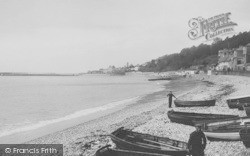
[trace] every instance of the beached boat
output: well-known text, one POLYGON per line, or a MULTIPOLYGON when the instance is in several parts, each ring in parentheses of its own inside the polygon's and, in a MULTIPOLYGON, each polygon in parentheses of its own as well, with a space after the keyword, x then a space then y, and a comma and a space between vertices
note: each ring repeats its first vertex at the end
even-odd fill
POLYGON ((233 97, 229 99, 227 99, 227 101, 236 102, 238 101, 242 103, 246 103, 250 102, 250 96, 236 96, 238 97, 233 97))
POLYGON ((237 108, 239 107, 239 103, 237 102, 235 102, 227 101, 228 107, 232 109, 237 108))
POLYGON ((227 101, 228 107, 232 109, 238 108, 239 110, 243 110, 243 107, 249 105, 250 105, 249 103, 247 103, 235 102, 227 101))
POLYGON ((176 75, 173 75, 169 76, 159 77, 148 79, 148 81, 154 81, 167 80, 175 80, 180 78, 184 76, 176 75))
POLYGON ((250 126, 248 125, 247 125, 239 131, 241 141, 242 141, 245 146, 245 147, 250 148, 250 126))
POLYGON ((227 103, 230 109, 231 108, 240 108, 240 110, 245 103, 250 103, 250 96, 241 96, 239 97, 235 97, 228 99, 227 98, 227 103))
POLYGON ((169 155, 162 154, 152 153, 147 152, 133 151, 129 150, 115 149, 110 148, 109 149, 110 145, 106 145, 108 146, 105 146, 97 150, 94 156, 171 156, 169 155))
POLYGON ((249 106, 244 106, 244 110, 245 110, 247 116, 250 117, 250 106, 248 105, 249 106))
POLYGON ((196 107, 211 106, 215 106, 215 104, 216 100, 212 100, 196 101, 185 101, 176 99, 175 101, 174 99, 175 106, 178 107, 196 107))
POLYGON ((236 141, 240 140, 240 136, 239 131, 246 126, 245 125, 245 124, 250 122, 250 118, 248 117, 242 117, 244 118, 232 119, 226 119, 222 121, 210 122, 202 123, 202 129, 204 133, 209 140, 216 141, 236 141))
POLYGON ((187 147, 187 143, 185 142, 174 140, 168 138, 155 136, 149 134, 145 134, 134 132, 130 130, 126 130, 122 127, 111 133, 111 135, 110 136, 112 140, 116 145, 117 148, 120 149, 145 152, 161 154, 174 155, 182 156, 183 155, 187 155, 188 153, 187 147))
POLYGON ((233 115, 215 114, 206 114, 198 113, 180 112, 172 110, 170 111, 168 111, 168 116, 171 121, 174 122, 192 126, 194 125, 194 121, 200 121, 200 122, 204 120, 215 120, 226 119, 230 119, 239 117, 240 116, 233 115))
POLYGON ((238 108, 238 110, 244 110, 244 107, 246 107, 250 106, 250 103, 244 103, 240 104, 240 106, 238 108))
POLYGON ((172 80, 172 78, 168 77, 163 78, 165 77, 161 78, 156 78, 148 79, 148 81, 153 81, 166 80, 172 80))

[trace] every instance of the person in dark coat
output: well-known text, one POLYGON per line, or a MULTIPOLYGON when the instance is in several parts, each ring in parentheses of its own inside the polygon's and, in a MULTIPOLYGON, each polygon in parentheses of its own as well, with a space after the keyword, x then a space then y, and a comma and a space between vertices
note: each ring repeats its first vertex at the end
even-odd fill
POLYGON ((196 131, 192 132, 190 135, 190 137, 188 143, 188 148, 190 152, 191 155, 192 153, 192 156, 204 156, 204 151, 206 147, 206 143, 207 141, 205 135, 202 131, 201 129, 201 125, 196 125, 196 131))
POLYGON ((169 108, 173 107, 171 106, 172 104, 172 97, 173 97, 177 98, 172 94, 172 91, 169 91, 171 92, 167 95, 169 98, 169 108))

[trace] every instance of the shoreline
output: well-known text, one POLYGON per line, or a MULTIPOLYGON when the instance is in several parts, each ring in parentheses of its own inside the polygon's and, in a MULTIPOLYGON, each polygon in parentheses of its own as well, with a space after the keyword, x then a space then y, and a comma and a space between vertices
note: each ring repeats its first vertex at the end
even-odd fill
MULTIPOLYGON (((216 98, 216 105, 212 107, 201 107, 181 108, 175 107, 171 108, 178 111, 204 113, 225 114, 244 116, 246 115, 244 111, 239 111, 236 109, 229 109, 226 103, 226 99, 235 96, 250 94, 250 89, 248 89, 248 84, 250 84, 250 80, 248 77, 234 76, 218 76, 214 75, 210 76, 206 75, 194 75, 190 78, 185 78, 181 80, 174 80, 164 86, 166 87, 163 91, 155 92, 146 96, 122 109, 112 113, 90 121, 53 133, 41 137, 27 142, 36 144, 41 143, 60 143, 64 145, 64 155, 77 155, 92 156, 97 149, 107 144, 114 145, 108 135, 113 131, 120 127, 124 127, 138 132, 171 138, 183 141, 188 141, 189 135, 195 128, 191 126, 184 125, 170 122, 166 113, 171 109, 168 108, 166 94, 170 89, 179 99, 194 100, 199 100, 212 98, 216 98), (178 88, 182 88, 179 92, 178 88)), ((219 156, 250 155, 241 141, 227 142, 222 141, 214 142, 208 141, 205 153, 208 156, 221 155, 219 156)))
MULTIPOLYGON (((105 105, 96 107, 89 108, 78 111, 75 112, 62 117, 49 120, 43 120, 33 124, 16 129, 10 130, 5 132, 5 134, 1 133, 0 136, 0 143, 11 143, 10 140, 6 141, 6 140, 12 137, 12 135, 16 137, 22 133, 24 133, 27 131, 31 132, 32 131, 39 131, 39 129, 42 129, 46 127, 51 127, 51 125, 63 123, 69 121, 78 120, 83 117, 87 119, 84 120, 87 121, 92 120, 93 117, 91 116, 100 116, 100 114, 107 114, 111 112, 113 112, 118 109, 117 107, 119 106, 124 107, 130 103, 131 103, 139 99, 139 95, 135 97, 129 98, 124 100, 111 102, 105 105), (2 139, 5 138, 7 139, 2 139)), ((13 140, 13 143, 21 143, 25 141, 18 140, 18 142, 14 142, 13 140)))
POLYGON ((123 109, 97 119, 80 124, 76 126, 41 137, 28 142, 26 143, 60 143, 64 144, 64 155, 79 155, 81 154, 86 155, 90 154, 91 156, 96 149, 100 146, 110 142, 110 139, 106 136, 116 129, 123 126, 124 127, 132 129, 139 126, 144 124, 151 120, 155 116, 160 113, 165 112, 165 109, 168 109, 166 103, 167 100, 166 95, 169 90, 172 90, 176 95, 180 95, 185 92, 189 92, 191 88, 195 88, 200 85, 202 85, 205 83, 196 80, 186 79, 180 80, 174 80, 164 86, 168 88, 166 88, 162 91, 155 92, 144 97, 139 100, 135 103, 129 105, 123 109), (96 140, 97 147, 92 147, 96 140), (89 150, 88 146, 92 146, 89 150), (176 90, 181 89, 178 91, 176 90))
MULTIPOLYGON (((110 114, 114 113, 123 109, 131 104, 136 103, 136 101, 138 101, 143 97, 153 93, 162 91, 164 89, 161 85, 158 89, 150 93, 147 93, 143 95, 128 98, 124 100, 114 101, 111 102, 102 106, 95 107, 89 108, 96 111, 92 113, 85 115, 82 111, 86 112, 87 109, 81 110, 74 113, 61 118, 51 120, 47 120, 48 122, 56 120, 55 121, 45 125, 39 125, 39 123, 32 125, 31 124, 31 129, 26 129, 30 127, 25 127, 14 133, 13 133, 3 136, 0 137, 0 143, 4 144, 23 143, 42 137, 46 135, 54 133, 72 127, 76 126, 80 124, 94 120, 110 114), (67 118, 69 115, 70 119, 67 118), (75 114, 79 116, 74 116, 75 114)), ((41 122, 45 122, 47 121, 43 121, 41 122)))
POLYGON ((88 108, 78 109, 71 113, 64 116, 59 117, 45 120, 43 120, 22 126, 14 128, 9 130, 1 131, 0 143, 21 143, 26 142, 33 139, 65 129, 95 119, 117 111, 138 100, 142 97, 146 95, 154 92, 163 90, 164 86, 160 84, 153 83, 147 82, 145 76, 138 75, 130 75, 127 77, 129 82, 133 80, 134 76, 136 76, 136 82, 145 83, 147 88, 143 90, 139 87, 139 92, 136 90, 137 86, 131 88, 135 89, 130 93, 123 94, 127 96, 117 98, 117 99, 113 98, 113 100, 102 102, 104 101, 99 101, 102 103, 94 107, 88 108))

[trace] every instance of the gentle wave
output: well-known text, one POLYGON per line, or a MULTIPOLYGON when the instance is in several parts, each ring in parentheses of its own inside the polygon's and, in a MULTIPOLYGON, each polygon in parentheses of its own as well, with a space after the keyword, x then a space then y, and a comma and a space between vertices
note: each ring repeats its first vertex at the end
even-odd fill
POLYGON ((17 133, 23 132, 31 130, 34 130, 48 125, 64 121, 80 117, 103 111, 110 109, 111 109, 120 105, 125 105, 123 104, 129 103, 138 99, 139 99, 139 96, 131 98, 129 98, 124 100, 113 102, 110 103, 102 106, 91 108, 85 109, 63 117, 61 118, 49 120, 44 121, 40 121, 37 123, 21 127, 15 129, 7 130, 0 131, 0 137, 11 135, 17 133))

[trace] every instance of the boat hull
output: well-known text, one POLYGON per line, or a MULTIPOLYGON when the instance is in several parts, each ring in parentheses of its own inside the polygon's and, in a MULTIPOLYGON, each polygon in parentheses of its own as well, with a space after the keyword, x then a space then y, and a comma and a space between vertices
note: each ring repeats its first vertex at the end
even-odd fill
POLYGON ((176 80, 181 78, 181 76, 170 76, 168 77, 161 77, 148 79, 148 81, 155 81, 168 80, 176 80))
POLYGON ((188 151, 187 150, 187 143, 169 139, 170 138, 166 138, 154 136, 147 134, 143 134, 130 131, 124 130, 120 128, 111 134, 110 136, 112 140, 116 145, 117 148, 125 150, 137 151, 153 153, 170 155, 179 156, 183 156, 187 155, 188 151), (169 143, 163 141, 165 140, 169 140, 169 143), (180 145, 177 147, 172 146, 174 145, 178 145, 176 144, 180 145), (148 140, 145 142, 143 141, 148 140), (130 137, 133 136, 132 138, 130 137))
POLYGON ((228 132, 224 133, 208 132, 204 132, 204 133, 208 140, 213 141, 239 141, 240 139, 240 137, 239 132, 228 132))
POLYGON ((194 126, 196 122, 199 122, 211 120, 218 120, 229 119, 233 119, 238 117, 240 116, 232 115, 214 114, 207 114, 197 113, 179 112, 175 111, 171 110, 172 111, 168 111, 168 116, 172 123, 173 122, 179 123, 187 125, 194 126))
POLYGON ((148 81, 155 81, 168 80, 172 80, 172 78, 155 78, 153 79, 148 79, 148 81))
POLYGON ((229 99, 227 99, 227 103, 230 109, 231 108, 234 109, 232 108, 237 108, 242 109, 244 104, 249 103, 250 103, 250 96, 247 96, 243 97, 237 97, 229 99))
POLYGON ((227 99, 227 102, 235 102, 239 101, 241 103, 246 103, 250 102, 250 96, 247 96, 243 97, 238 97, 227 99))
POLYGON ((189 101, 175 100, 174 102, 176 107, 202 107, 211 106, 215 106, 215 104, 216 100, 212 100, 196 101, 189 101))
POLYGON ((245 146, 245 147, 250 148, 250 127, 249 126, 244 128, 243 128, 239 131, 240 137, 240 138, 245 146))
POLYGON ((250 106, 250 103, 246 103, 234 102, 228 101, 227 103, 229 108, 231 109, 235 109, 244 110, 244 106, 250 106))
POLYGON ((240 136, 239 131, 246 126, 244 125, 250 122, 250 118, 246 117, 242 117, 244 118, 233 119, 233 120, 228 119, 223 121, 211 122, 202 124, 202 128, 204 133, 209 140, 216 141, 238 141, 240 140, 240 136))

